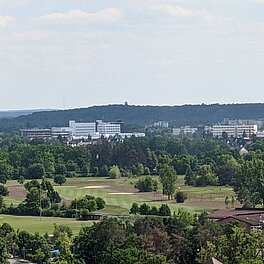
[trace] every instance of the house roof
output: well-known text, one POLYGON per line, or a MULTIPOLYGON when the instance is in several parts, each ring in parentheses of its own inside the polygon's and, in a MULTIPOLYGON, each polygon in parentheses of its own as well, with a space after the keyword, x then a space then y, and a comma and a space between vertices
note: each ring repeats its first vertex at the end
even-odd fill
POLYGON ((205 264, 223 264, 223 263, 212 257, 211 259, 204 263, 205 264))
POLYGON ((264 214, 262 213, 263 214, 246 215, 230 216, 225 219, 231 218, 237 221, 240 221, 249 224, 251 226, 263 226, 264 224, 264 214))
POLYGON ((254 209, 256 208, 250 209, 234 208, 236 209, 225 209, 217 210, 213 212, 209 215, 207 216, 211 219, 221 220, 226 218, 229 217, 234 216, 251 215, 257 215, 264 214, 264 210, 260 208, 261 209, 254 209))

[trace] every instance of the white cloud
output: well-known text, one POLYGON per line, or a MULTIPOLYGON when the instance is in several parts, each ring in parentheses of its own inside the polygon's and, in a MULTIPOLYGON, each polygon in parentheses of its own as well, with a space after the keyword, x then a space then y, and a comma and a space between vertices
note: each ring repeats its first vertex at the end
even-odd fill
POLYGON ((83 12, 85 11, 75 9, 69 11, 65 13, 55 13, 49 14, 45 16, 39 17, 34 18, 35 21, 47 23, 73 23, 77 22, 82 23, 90 22, 95 23, 112 23, 117 21, 121 19, 122 15, 122 13, 120 9, 111 8, 107 8, 100 11, 93 13, 83 12))
POLYGON ((0 16, 0 28, 4 28, 14 24, 15 22, 15 18, 8 16, 0 16))
POLYGON ((50 38, 55 36, 56 34, 54 32, 45 30, 41 30, 35 29, 37 30, 32 30, 21 32, 16 32, 11 35, 14 36, 15 39, 20 40, 43 40, 50 39, 50 38))
POLYGON ((186 9, 176 5, 172 5, 160 4, 161 5, 156 5, 152 6, 149 8, 150 10, 151 11, 159 13, 167 14, 172 16, 187 17, 193 16, 195 14, 190 10, 186 9))
POLYGON ((221 15, 213 14, 205 10, 187 9, 175 4, 176 5, 164 4, 160 4, 158 5, 154 5, 150 7, 149 6, 149 11, 160 14, 168 15, 170 16, 182 18, 193 18, 201 20, 208 23, 216 23, 231 22, 235 22, 236 20, 235 18, 222 16, 221 15))
POLYGON ((6 7, 11 8, 9 7, 13 8, 18 6, 30 4, 32 0, 0 0, 0 7, 6 7))

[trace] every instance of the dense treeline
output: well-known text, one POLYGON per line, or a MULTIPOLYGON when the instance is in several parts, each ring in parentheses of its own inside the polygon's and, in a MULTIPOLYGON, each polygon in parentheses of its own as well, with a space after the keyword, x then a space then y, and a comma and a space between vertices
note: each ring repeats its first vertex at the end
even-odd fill
MULTIPOLYGON (((6 138, 0 144, 0 182, 5 184, 8 179, 16 179, 21 183, 25 178, 30 179, 53 178, 56 183, 63 184, 65 177, 92 176, 102 176, 111 178, 155 175, 159 175, 158 179, 162 186, 162 193, 170 199, 175 199, 176 183, 177 175, 185 175, 185 184, 197 186, 218 185, 226 185, 233 186, 239 201, 246 206, 264 205, 264 168, 263 141, 257 141, 249 146, 249 153, 241 157, 230 141, 222 139, 214 139, 207 136, 203 137, 197 136, 190 138, 177 138, 166 136, 152 136, 154 137, 137 138, 133 137, 122 141, 112 142, 102 138, 95 144, 84 147, 73 147, 62 144, 58 141, 45 141, 37 139, 31 140, 19 137, 6 138)), ((157 191, 158 181, 147 177, 138 181, 135 186, 141 191, 157 191)))
POLYGON ((88 263, 109 264, 203 264, 213 256, 226 264, 258 264, 263 263, 263 247, 264 237, 262 232, 258 231, 249 234, 235 223, 223 225, 208 221, 204 215, 192 215, 180 209, 177 214, 170 217, 139 217, 133 221, 124 221, 114 218, 105 219, 89 227, 83 227, 75 237, 69 227, 55 225, 53 236, 33 234, 23 231, 16 231, 9 225, 5 223, 0 226, 0 263, 6 264, 9 253, 38 263, 65 264, 84 264, 88 263))
POLYGON ((136 106, 118 105, 96 106, 80 109, 53 111, 46 111, 18 117, 13 119, 1 119, 0 126, 0 131, 5 131, 29 127, 40 127, 42 128, 56 126, 63 126, 68 125, 68 120, 73 120, 87 122, 92 122, 98 119, 109 121, 121 120, 128 125, 134 125, 145 126, 161 120, 168 121, 177 126, 187 125, 211 124, 222 121, 224 118, 243 119, 254 119, 263 118, 264 104, 232 104, 222 105, 218 104, 206 105, 201 105, 166 106, 136 106))
MULTIPOLYGON (((196 180, 197 185, 217 184, 218 182, 216 175, 220 170, 228 161, 239 158, 238 152, 231 150, 226 141, 200 137, 177 139, 173 137, 169 137, 153 136, 155 137, 135 138, 126 139, 123 141, 113 143, 103 138, 95 144, 84 147, 73 147, 61 144, 57 141, 44 141, 37 139, 29 141, 25 138, 15 137, 7 138, 0 143, 0 183, 10 178, 17 179, 21 176, 30 179, 39 179, 44 176, 49 177, 54 177, 54 175, 62 175, 70 177, 77 176, 110 176, 114 178, 121 176, 146 175, 157 175, 164 166, 168 165, 174 169, 178 175, 183 175, 190 169, 196 176, 189 175, 190 179, 190 183, 196 180)), ((224 184, 225 179, 218 178, 224 184)))

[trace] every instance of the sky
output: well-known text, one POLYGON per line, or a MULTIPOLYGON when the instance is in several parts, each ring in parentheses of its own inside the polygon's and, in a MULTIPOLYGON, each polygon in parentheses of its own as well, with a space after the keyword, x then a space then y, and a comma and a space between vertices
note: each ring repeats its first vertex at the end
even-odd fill
POLYGON ((144 105, 168 105, 255 102, 264 102, 264 0, 95 0, 0 0, 0 109, 15 109, 72 108, 108 104, 122 104, 127 100, 129 104, 144 105))

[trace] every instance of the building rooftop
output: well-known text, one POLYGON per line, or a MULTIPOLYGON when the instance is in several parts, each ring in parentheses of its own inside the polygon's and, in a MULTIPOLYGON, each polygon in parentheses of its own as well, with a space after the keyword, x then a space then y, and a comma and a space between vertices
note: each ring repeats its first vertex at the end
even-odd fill
POLYGON ((264 215, 264 209, 260 208, 252 208, 246 209, 240 208, 237 208, 233 209, 225 209, 217 210, 211 213, 208 217, 211 219, 219 220, 227 218, 227 217, 249 215, 264 215))

